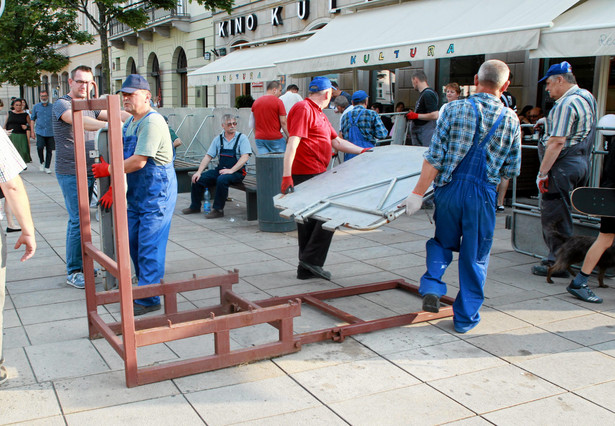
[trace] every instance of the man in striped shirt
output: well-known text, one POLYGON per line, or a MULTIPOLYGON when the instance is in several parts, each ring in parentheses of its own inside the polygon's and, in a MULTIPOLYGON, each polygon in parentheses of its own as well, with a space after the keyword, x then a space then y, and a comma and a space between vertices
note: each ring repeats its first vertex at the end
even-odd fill
POLYGON ((479 311, 484 299, 484 289, 495 223, 496 187, 501 178, 511 178, 519 174, 521 138, 520 126, 516 114, 500 102, 499 97, 508 86, 509 68, 500 60, 489 60, 482 64, 475 78, 477 93, 469 98, 451 102, 438 121, 435 133, 425 154, 421 175, 413 191, 404 203, 408 216, 421 208, 424 194, 433 181, 435 188, 434 195, 435 213, 435 236, 426 243, 426 256, 427 272, 421 277, 419 292, 423 297, 423 311, 439 312, 439 298, 447 293, 447 285, 441 280, 452 259, 454 251, 459 252, 459 292, 453 305, 455 330, 462 334, 475 327, 480 321, 479 311))
MULTIPOLYGON (((535 275, 546 276, 549 266, 554 263, 556 252, 564 241, 573 234, 573 223, 571 214, 570 193, 573 189, 586 183, 589 169, 589 155, 592 148, 596 123, 596 101, 591 93, 584 89, 579 88, 569 63, 564 61, 549 68, 545 77, 538 82, 546 80, 546 90, 556 102, 546 120, 546 131, 538 146, 539 156, 541 162, 537 179, 537 186, 542 195, 541 206, 541 221, 544 240, 549 250, 548 256, 542 260, 542 264, 533 266, 532 271, 535 275)), ((552 276, 568 277, 568 272, 563 271, 552 276)))

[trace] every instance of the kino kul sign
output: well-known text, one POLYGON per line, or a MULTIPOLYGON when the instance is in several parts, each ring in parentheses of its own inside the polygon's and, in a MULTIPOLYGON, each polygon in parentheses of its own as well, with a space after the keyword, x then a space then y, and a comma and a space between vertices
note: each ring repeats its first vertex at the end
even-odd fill
MULTIPOLYGON (((258 25, 258 20, 256 14, 251 14, 246 16, 241 16, 224 21, 218 23, 218 36, 223 38, 239 34, 243 34, 249 31, 255 31, 258 25)), ((309 16, 309 0, 303 0, 296 3, 297 9, 297 16, 302 20, 306 20, 309 16)), ((283 6, 279 6, 271 9, 271 26, 279 26, 283 24, 282 14, 283 10, 283 6)))

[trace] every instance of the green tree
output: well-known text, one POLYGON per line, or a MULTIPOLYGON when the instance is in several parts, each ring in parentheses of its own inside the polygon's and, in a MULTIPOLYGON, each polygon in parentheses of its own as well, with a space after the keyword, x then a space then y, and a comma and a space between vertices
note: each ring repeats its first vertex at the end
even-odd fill
POLYGON ((69 60, 61 51, 56 49, 58 45, 76 43, 81 44, 94 41, 91 35, 79 30, 76 20, 76 12, 58 8, 57 0, 7 0, 4 13, 0 19, 0 83, 9 83, 20 87, 21 97, 25 86, 39 86, 41 71, 56 72, 66 66, 69 60))
MULTIPOLYGON (((146 26, 148 21, 147 9, 158 8, 169 10, 177 8, 177 0, 141 0, 129 5, 126 1, 102 0, 58 0, 66 10, 74 10, 83 13, 92 24, 100 37, 102 71, 104 79, 104 90, 108 91, 110 86, 110 67, 108 34, 110 26, 113 20, 127 25, 136 31, 146 26)), ((195 0, 209 10, 221 9, 230 13, 234 0, 195 0)))

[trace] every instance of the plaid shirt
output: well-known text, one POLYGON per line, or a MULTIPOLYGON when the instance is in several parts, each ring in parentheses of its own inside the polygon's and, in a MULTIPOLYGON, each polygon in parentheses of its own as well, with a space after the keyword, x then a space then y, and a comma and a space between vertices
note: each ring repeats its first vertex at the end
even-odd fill
MULTIPOLYGON (((439 120, 429 148, 424 155, 425 160, 440 172, 434 180, 434 186, 443 186, 450 182, 454 171, 471 147, 476 128, 476 116, 469 100, 460 100, 449 103, 439 120)), ((510 109, 506 108, 505 115, 494 135, 486 146, 487 155, 486 162, 488 182, 495 184, 500 183, 500 177, 511 178, 519 174, 521 158, 521 134, 519 121, 515 113, 510 109)), ((479 133, 481 142, 497 119, 503 106, 499 99, 492 95, 484 93, 479 93, 472 96, 479 112, 479 133)))
POLYGON ((26 168, 26 166, 23 160, 15 148, 13 144, 4 130, 5 129, 0 129, 0 182, 3 183, 11 180, 17 176, 22 171, 26 168))
POLYGON ((591 93, 574 85, 560 98, 556 101, 554 106, 548 114, 546 132, 541 141, 544 145, 550 136, 566 138, 564 149, 582 142, 587 137, 595 123, 596 110, 597 108, 595 99, 591 93))
POLYGON ((365 139, 373 144, 378 139, 384 139, 388 134, 387 130, 379 116, 378 113, 372 110, 368 110, 362 105, 357 105, 350 111, 342 116, 341 121, 341 131, 345 138, 348 136, 348 133, 352 123, 357 122, 357 126, 365 139), (360 113, 361 115, 358 120, 357 119, 360 113))

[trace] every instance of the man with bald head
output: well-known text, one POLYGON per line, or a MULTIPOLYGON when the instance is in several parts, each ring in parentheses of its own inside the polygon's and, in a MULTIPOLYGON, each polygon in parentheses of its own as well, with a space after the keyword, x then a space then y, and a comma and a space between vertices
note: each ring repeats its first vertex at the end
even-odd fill
POLYGON ((475 327, 480 321, 479 311, 484 299, 484 287, 495 224, 496 188, 502 178, 512 178, 520 173, 521 134, 519 121, 513 110, 502 105, 499 98, 509 85, 509 69, 503 61, 489 60, 482 64, 474 80, 477 89, 475 94, 466 99, 451 102, 440 117, 429 148, 425 153, 421 175, 414 189, 404 203, 408 216, 421 209, 424 194, 433 182, 434 186, 435 222, 435 235, 426 244, 427 272, 421 277, 419 292, 423 297, 423 310, 430 312, 439 312, 439 298, 447 293, 447 286, 441 279, 451 261, 453 251, 459 252, 459 291, 453 305, 455 330, 462 334, 475 327))

